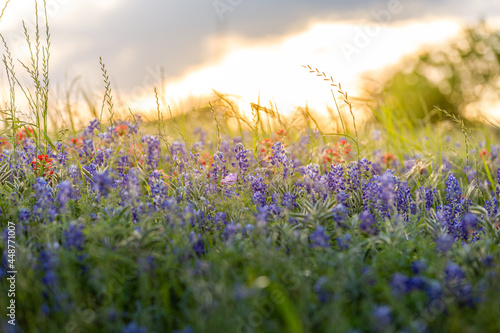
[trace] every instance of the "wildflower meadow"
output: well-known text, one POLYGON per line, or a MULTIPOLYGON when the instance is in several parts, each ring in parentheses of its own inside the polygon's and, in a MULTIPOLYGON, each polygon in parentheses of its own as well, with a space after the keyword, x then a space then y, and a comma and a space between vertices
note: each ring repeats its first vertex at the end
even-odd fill
MULTIPOLYGON (((49 43, 41 40, 39 33, 29 41, 35 61, 25 66, 34 84, 25 87, 15 78, 22 69, 6 50, 3 62, 12 88, 9 102, 4 109, 0 151, 0 332, 186 332, 500 332, 500 212, 500 133, 495 126, 469 123, 441 109, 442 123, 421 122, 412 124, 383 107, 373 109, 373 121, 356 122, 356 106, 333 78, 325 86, 333 89, 336 108, 326 126, 305 109, 289 118, 253 103, 251 116, 243 116, 227 99, 190 113, 172 114, 157 95, 157 118, 146 117, 132 111, 120 114, 116 109, 105 64, 101 61, 105 91, 101 107, 85 126, 68 128, 50 126, 48 65, 49 43), (30 115, 19 114, 13 92, 21 86, 30 106, 30 115)), ((327 76, 306 66, 312 75, 327 76)))

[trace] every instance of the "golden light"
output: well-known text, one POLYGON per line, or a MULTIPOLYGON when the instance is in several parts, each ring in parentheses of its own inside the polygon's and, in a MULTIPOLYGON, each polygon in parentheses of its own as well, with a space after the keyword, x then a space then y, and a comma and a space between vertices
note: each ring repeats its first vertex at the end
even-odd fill
MULTIPOLYGON (((413 53, 425 44, 439 43, 457 34, 460 29, 460 23, 449 18, 429 21, 408 21, 386 25, 382 25, 359 22, 327 23, 314 23, 305 31, 298 34, 256 43, 237 36, 226 36, 211 41, 215 47, 224 47, 230 45, 231 50, 221 60, 195 68, 182 77, 174 78, 165 83, 164 89, 167 101, 172 103, 190 96, 209 95, 213 90, 242 97, 239 106, 248 110, 250 102, 260 101, 262 105, 269 105, 269 101, 273 101, 281 113, 288 114, 298 106, 307 105, 320 113, 325 113, 325 106, 333 103, 328 84, 308 73, 301 65, 311 65, 332 76, 336 82, 341 82, 344 89, 351 95, 358 95, 362 73, 398 62, 402 56, 413 53)), ((154 96, 148 95, 129 101, 133 109, 155 109, 154 96)))

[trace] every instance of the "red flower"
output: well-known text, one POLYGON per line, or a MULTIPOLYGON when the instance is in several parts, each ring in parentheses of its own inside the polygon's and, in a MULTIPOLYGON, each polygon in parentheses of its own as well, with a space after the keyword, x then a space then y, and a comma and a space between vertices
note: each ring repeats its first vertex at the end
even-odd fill
POLYGON ((82 148, 83 144, 83 140, 84 140, 83 136, 79 138, 76 138, 76 137, 68 139, 68 144, 72 147, 76 149, 78 149, 82 148))
POLYGON ((206 152, 201 155, 198 160, 201 165, 206 166, 208 165, 209 167, 213 164, 214 160, 213 161, 213 156, 211 155, 207 152, 206 152))
POLYGON ((266 139, 262 141, 258 144, 259 158, 263 160, 271 158, 273 142, 271 139, 266 139))
POLYGON ((486 149, 482 149, 479 153, 479 155, 481 158, 485 158, 490 156, 490 154, 486 149))
POLYGON ((345 162, 346 159, 350 153, 351 149, 351 145, 344 139, 340 139, 333 148, 328 149, 324 151, 322 157, 322 161, 325 167, 329 164, 335 163, 336 164, 345 162))
POLYGON ((128 130, 128 125, 124 124, 120 124, 122 125, 118 125, 114 130, 115 134, 119 135, 117 136, 122 136, 126 134, 128 130))
POLYGON ((393 162, 395 161, 395 157, 394 155, 390 153, 387 153, 383 155, 382 159, 382 163, 384 163, 388 169, 389 169, 392 163, 393 162))
POLYGON ((52 168, 52 159, 46 154, 44 155, 38 155, 37 159, 31 162, 32 164, 33 169, 38 177, 48 177, 48 179, 51 179, 52 174, 55 173, 51 170, 52 168))
POLYGON ((34 132, 32 128, 30 126, 26 126, 17 132, 16 137, 16 143, 21 143, 26 139, 29 137, 33 137, 34 136, 34 132))

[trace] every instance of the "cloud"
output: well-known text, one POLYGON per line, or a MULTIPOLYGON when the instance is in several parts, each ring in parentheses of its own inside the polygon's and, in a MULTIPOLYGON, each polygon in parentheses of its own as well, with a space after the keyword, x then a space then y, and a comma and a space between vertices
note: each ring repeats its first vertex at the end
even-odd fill
MULTIPOLYGON (((85 79, 98 87, 100 83, 98 59, 101 55, 114 82, 118 87, 129 90, 158 74, 158 68, 163 67, 170 77, 178 77, 198 67, 221 58, 231 46, 210 42, 224 36, 240 35, 248 40, 259 40, 277 38, 303 31, 311 24, 318 21, 355 21, 368 22, 378 20, 394 22, 411 18, 446 15, 474 19, 487 15, 500 14, 500 3, 487 0, 481 0, 472 2, 464 0, 457 1, 445 0, 438 1, 390 0, 335 1, 327 0, 219 0, 194 0, 174 1, 152 0, 139 1, 129 0, 109 0, 105 2, 96 0, 77 1, 73 0, 49 0, 52 41, 52 76, 56 82, 67 76, 84 75, 85 79), (403 9, 396 15, 383 16, 396 4, 403 9)), ((4 22, 8 32, 22 34, 20 23, 21 16, 31 20, 33 16, 24 6, 12 2, 13 6, 8 8, 4 22)))

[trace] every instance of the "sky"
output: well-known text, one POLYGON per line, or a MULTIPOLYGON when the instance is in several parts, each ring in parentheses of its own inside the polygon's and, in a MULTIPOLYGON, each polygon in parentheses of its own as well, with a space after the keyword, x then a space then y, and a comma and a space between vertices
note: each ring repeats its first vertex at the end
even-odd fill
MULTIPOLYGON (((51 36, 51 79, 54 95, 62 95, 73 79, 78 78, 78 84, 90 91, 99 92, 103 86, 98 57, 103 59, 111 79, 113 88, 129 106, 139 109, 153 106, 153 87, 162 87, 169 102, 190 96, 208 93, 213 89, 240 96, 243 104, 258 100, 273 100, 284 113, 306 103, 320 109, 329 101, 329 87, 308 72, 301 65, 317 67, 341 83, 354 95, 359 92, 361 79, 364 72, 395 63, 404 55, 417 51, 422 45, 442 42, 456 34, 464 24, 475 22, 483 18, 494 21, 500 17, 500 1, 486 0, 423 0, 366 0, 354 1, 320 0, 105 0, 46 0, 51 36)), ((28 60, 22 25, 23 19, 29 31, 34 32, 34 0, 11 0, 0 22, 0 29, 14 57, 24 61, 28 60)), ((6 75, 2 72, 0 78, 4 83, 6 75)))

